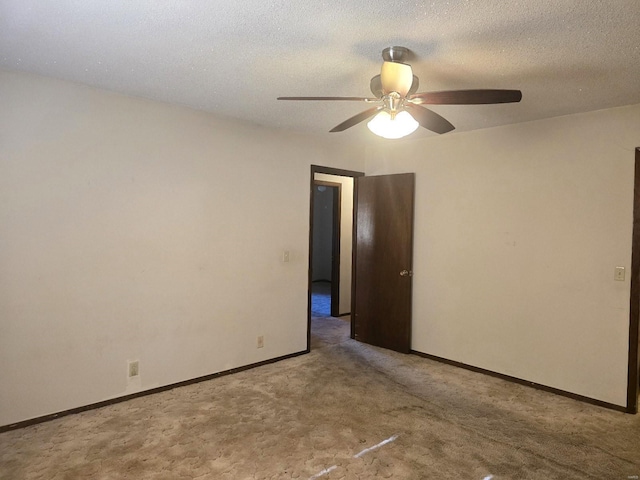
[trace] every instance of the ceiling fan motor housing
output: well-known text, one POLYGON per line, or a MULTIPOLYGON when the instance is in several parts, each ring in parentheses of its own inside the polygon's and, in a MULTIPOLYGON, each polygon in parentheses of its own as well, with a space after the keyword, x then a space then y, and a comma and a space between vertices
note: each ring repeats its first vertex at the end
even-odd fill
POLYGON ((398 63, 405 63, 409 56, 409 51, 406 47, 396 46, 388 47, 383 50, 382 54, 383 60, 398 63))

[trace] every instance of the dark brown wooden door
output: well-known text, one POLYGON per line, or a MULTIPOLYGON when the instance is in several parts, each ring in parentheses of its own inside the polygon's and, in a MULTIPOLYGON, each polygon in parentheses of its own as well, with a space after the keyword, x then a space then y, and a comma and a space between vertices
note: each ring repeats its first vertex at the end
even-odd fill
POLYGON ((352 304, 354 338, 363 342, 405 353, 410 352, 411 344, 412 262, 414 195, 415 173, 400 174, 357 178, 355 185, 354 232, 354 272, 352 304))

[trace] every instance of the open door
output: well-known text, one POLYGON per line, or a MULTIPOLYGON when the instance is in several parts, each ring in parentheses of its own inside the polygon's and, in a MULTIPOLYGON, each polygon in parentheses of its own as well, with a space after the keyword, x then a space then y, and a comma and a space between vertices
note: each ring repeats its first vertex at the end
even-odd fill
POLYGON ((411 348, 412 259, 415 173, 400 174, 357 178, 355 184, 353 278, 352 295, 352 332, 356 340, 408 354, 411 348))

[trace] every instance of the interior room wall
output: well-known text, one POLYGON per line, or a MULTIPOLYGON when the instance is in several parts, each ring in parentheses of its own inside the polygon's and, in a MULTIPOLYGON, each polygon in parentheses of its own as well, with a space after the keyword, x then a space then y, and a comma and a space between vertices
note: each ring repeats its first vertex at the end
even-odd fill
POLYGON ((350 313, 351 309, 351 282, 352 248, 353 210, 353 189, 354 182, 352 177, 348 177, 319 173, 314 173, 314 179, 319 180, 342 184, 341 209, 341 225, 340 256, 340 289, 339 310, 340 314, 350 313))
POLYGON ((306 350, 309 201, 310 164, 330 164, 339 168, 363 170, 360 152, 334 138, 330 143, 317 136, 281 132, 217 117, 206 113, 112 93, 52 79, 0 71, 0 348, 0 426, 306 350), (133 381, 127 379, 127 361, 139 360, 140 377, 133 381), (256 348, 258 335, 264 335, 264 348, 256 348), (290 262, 283 263, 283 251, 290 251, 290 262))
POLYGON ((376 142, 367 149, 366 175, 407 172, 416 172, 416 197, 414 246, 413 349, 423 352, 622 406, 626 404, 634 155, 634 148, 640 145, 640 105, 636 105, 489 129, 395 142, 376 142), (617 265, 627 268, 626 281, 614 281, 614 269, 617 265))
POLYGON ((312 281, 331 281, 332 277, 332 260, 333 238, 333 189, 325 187, 321 191, 319 187, 315 185, 313 195, 314 195, 313 240, 312 265, 312 281))

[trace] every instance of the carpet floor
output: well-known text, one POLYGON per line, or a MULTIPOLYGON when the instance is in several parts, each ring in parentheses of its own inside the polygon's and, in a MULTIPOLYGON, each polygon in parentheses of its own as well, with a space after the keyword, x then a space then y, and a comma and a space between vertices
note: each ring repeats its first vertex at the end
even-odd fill
POLYGON ((349 340, 349 323, 343 319, 317 317, 313 319, 312 353, 274 364, 0 434, 0 479, 90 480, 301 479, 454 479, 477 480, 522 479, 636 479, 640 474, 640 417, 619 413, 411 355, 401 355, 349 340))
POLYGON ((311 306, 312 316, 321 317, 325 316, 327 317, 331 316, 331 283, 321 281, 312 283, 312 299, 311 306))

